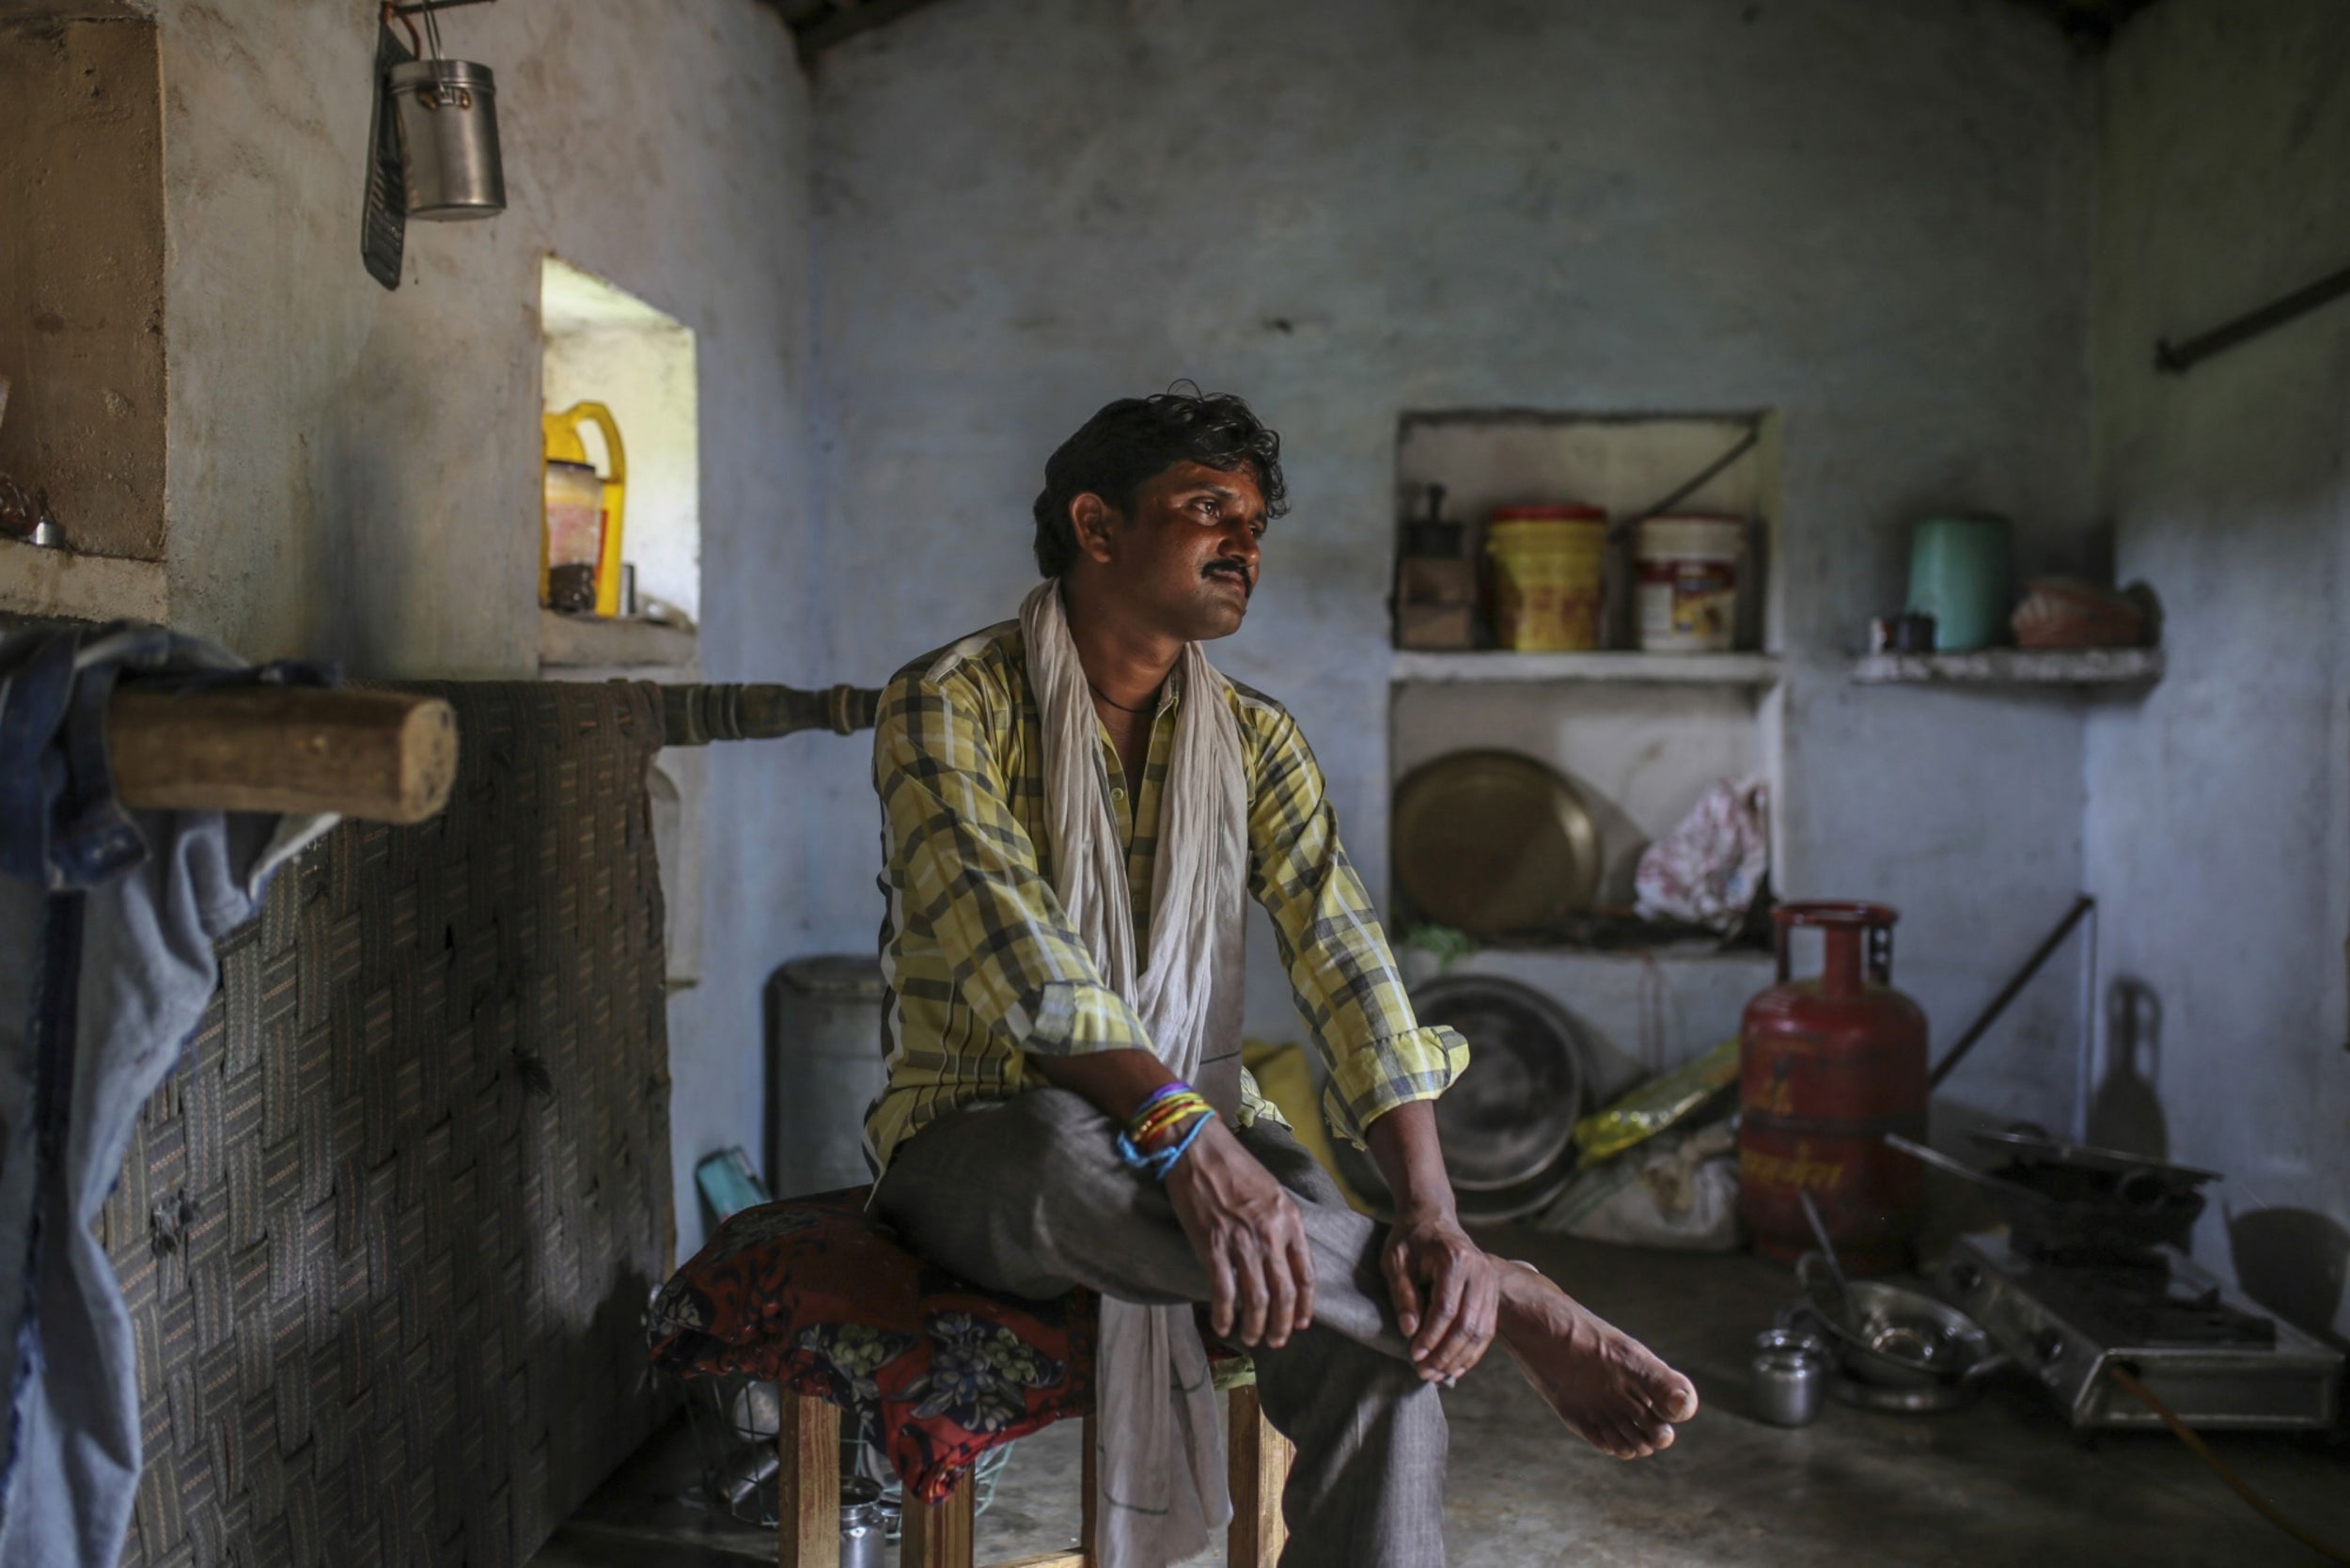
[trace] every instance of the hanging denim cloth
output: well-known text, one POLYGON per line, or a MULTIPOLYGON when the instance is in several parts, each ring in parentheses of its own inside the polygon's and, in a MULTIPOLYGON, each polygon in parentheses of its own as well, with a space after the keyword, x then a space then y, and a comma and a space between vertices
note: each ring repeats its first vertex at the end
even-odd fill
POLYGON ((116 1276, 92 1231, 144 1102, 177 1063, 217 982, 214 943, 258 913, 270 873, 333 821, 209 812, 128 812, 116 795, 105 748, 105 706, 118 685, 164 690, 238 682, 332 684, 333 672, 309 666, 244 666, 221 649, 149 626, 24 632, 0 642, 0 1568, 117 1568, 142 1464, 133 1346, 116 1276))

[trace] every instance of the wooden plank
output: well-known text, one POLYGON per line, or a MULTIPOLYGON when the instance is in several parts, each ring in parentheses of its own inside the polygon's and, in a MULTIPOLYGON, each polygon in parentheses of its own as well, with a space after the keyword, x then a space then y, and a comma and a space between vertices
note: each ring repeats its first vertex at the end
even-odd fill
POLYGON ((1234 1513, 1228 1538, 1228 1568, 1275 1568, 1288 1537, 1280 1503, 1295 1450, 1288 1440, 1265 1420, 1255 1385, 1233 1387, 1229 1395, 1229 1484, 1234 1513))
POLYGON ((778 1436, 779 1568, 839 1568, 839 1409, 820 1397, 783 1391, 778 1436))
POLYGON ((948 1497, 933 1506, 911 1498, 902 1505, 900 1568, 974 1568, 974 1500, 970 1473, 965 1470, 948 1497))
POLYGON ((1006 1560, 988 1565, 988 1568, 1090 1568, 1091 1560, 1088 1554, 1073 1550, 1024 1557, 1016 1560, 1006 1560))
POLYGON ((443 809, 454 783, 459 738, 453 709, 438 697, 378 690, 245 686, 176 693, 119 691, 107 706, 108 750, 122 799, 137 808, 335 813, 396 823, 421 823, 443 809))
POLYGON ((164 625, 169 621, 167 573, 162 562, 85 555, 70 548, 40 547, 0 537, 0 611, 36 618, 105 622, 121 619, 164 625))

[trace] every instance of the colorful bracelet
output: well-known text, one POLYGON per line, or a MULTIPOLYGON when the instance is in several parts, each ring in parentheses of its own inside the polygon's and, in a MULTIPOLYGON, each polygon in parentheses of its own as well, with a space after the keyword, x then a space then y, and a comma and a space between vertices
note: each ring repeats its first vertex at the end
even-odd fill
POLYGON ((1126 1132, 1117 1135, 1116 1145, 1121 1160, 1131 1168, 1146 1172, 1158 1182, 1164 1183, 1183 1155, 1214 1118, 1213 1110, 1206 1107, 1203 1100, 1200 1109, 1172 1144, 1155 1152, 1145 1152, 1126 1132))
POLYGON ((1140 1121, 1154 1106, 1175 1095, 1193 1092, 1190 1086, 1183 1080, 1172 1078, 1154 1090, 1138 1104, 1129 1118, 1129 1125, 1140 1121))
POLYGON ((1187 1090, 1163 1099, 1129 1125, 1128 1135, 1138 1147, 1151 1148, 1159 1141, 1162 1135, 1193 1117, 1213 1110, 1207 1101, 1196 1092, 1187 1090))

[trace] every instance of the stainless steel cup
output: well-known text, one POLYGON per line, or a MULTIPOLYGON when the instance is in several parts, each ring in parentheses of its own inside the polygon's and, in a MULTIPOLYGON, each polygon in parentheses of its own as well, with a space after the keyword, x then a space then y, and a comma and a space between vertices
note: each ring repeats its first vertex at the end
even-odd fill
POLYGON ((490 68, 476 63, 435 58, 410 61, 393 67, 389 75, 402 164, 406 216, 418 219, 457 220, 488 217, 504 210, 506 199, 496 121, 494 76, 490 68))
POLYGON ((1815 1336, 1786 1329, 1772 1329, 1758 1336, 1750 1372, 1755 1417, 1771 1424, 1791 1427, 1806 1425, 1816 1418, 1825 1393, 1829 1368, 1827 1346, 1815 1336))

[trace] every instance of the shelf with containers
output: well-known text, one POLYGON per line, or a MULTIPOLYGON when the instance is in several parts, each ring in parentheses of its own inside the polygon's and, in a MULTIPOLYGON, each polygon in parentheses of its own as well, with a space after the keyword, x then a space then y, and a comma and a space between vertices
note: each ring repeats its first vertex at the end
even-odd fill
MULTIPOLYGON (((1718 779, 1760 778, 1774 798, 1780 767, 1777 555, 1780 422, 1772 412, 1615 414, 1474 410, 1406 413, 1400 423, 1396 467, 1400 518, 1425 521, 1428 486, 1445 486, 1445 517, 1460 522, 1464 557, 1484 565, 1483 522, 1496 508, 1578 504, 1600 510, 1610 523, 1597 648, 1532 651, 1494 647, 1489 622, 1475 649, 1399 649, 1390 656, 1389 749, 1391 792, 1419 768, 1458 751, 1505 750, 1539 760, 1566 779, 1591 821, 1598 868, 1594 906, 1629 907, 1638 857, 1647 845, 1680 823, 1718 779), (1622 526, 1669 498, 1665 513, 1744 522, 1727 649, 1639 651, 1635 529, 1622 526)), ((1623 1060, 1677 1061, 1713 1044, 1732 999, 1767 982, 1768 953, 1666 939, 1636 950, 1608 950, 1520 933, 1484 946, 1460 963, 1523 980, 1580 1012, 1623 1060), (1641 1007, 1668 1021, 1663 1040, 1626 1036, 1641 1007)), ((1435 917, 1414 901, 1398 844, 1389 896, 1399 930, 1435 917)))

